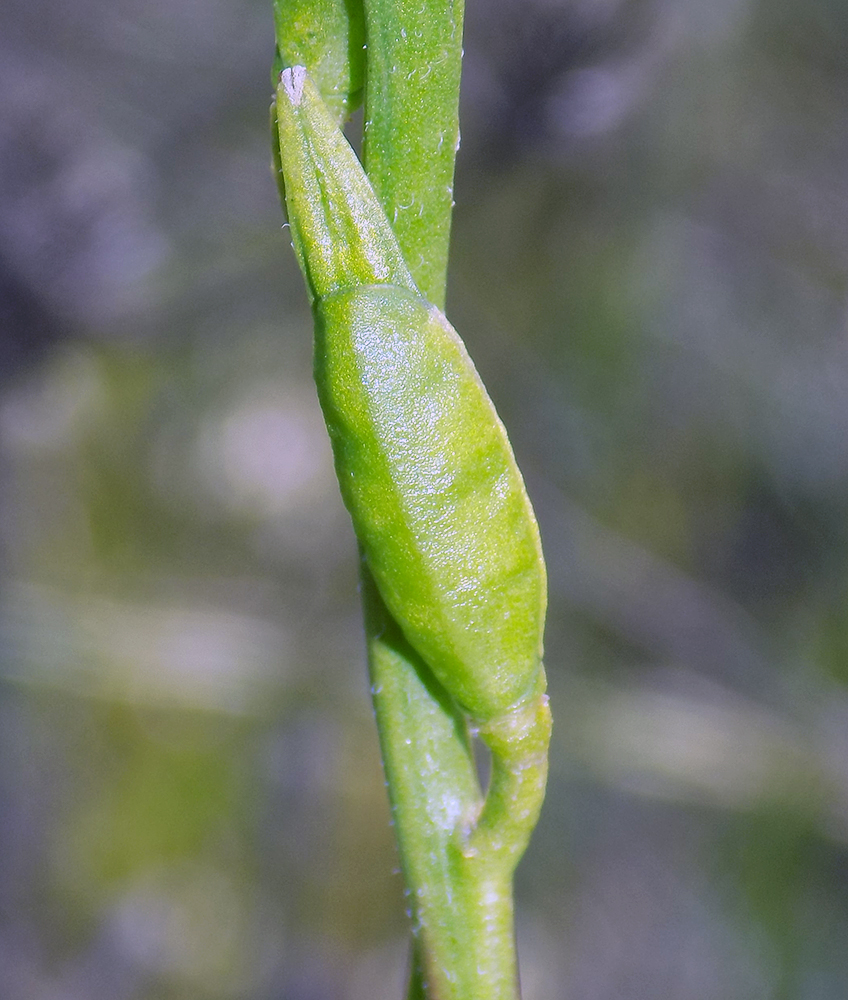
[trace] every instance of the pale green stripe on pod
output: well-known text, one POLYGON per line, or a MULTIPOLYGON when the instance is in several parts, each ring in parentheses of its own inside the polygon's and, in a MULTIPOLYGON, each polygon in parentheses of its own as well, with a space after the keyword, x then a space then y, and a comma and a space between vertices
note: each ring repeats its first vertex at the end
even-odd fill
POLYGON ((313 300, 316 322, 315 373, 343 495, 381 596, 409 640, 453 697, 472 716, 484 722, 504 714, 532 688, 540 673, 546 585, 538 528, 505 431, 459 337, 440 311, 418 295, 385 215, 356 158, 302 67, 282 73, 277 108, 289 216, 299 257, 313 300))

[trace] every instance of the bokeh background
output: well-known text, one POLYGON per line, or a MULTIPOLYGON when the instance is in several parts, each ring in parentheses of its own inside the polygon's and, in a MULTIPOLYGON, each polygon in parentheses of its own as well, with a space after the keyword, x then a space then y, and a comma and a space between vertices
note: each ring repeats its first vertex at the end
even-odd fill
MULTIPOLYGON (((547 806, 516 883, 524 1000, 842 1000, 848 990, 848 6, 840 0, 468 0, 463 119, 448 313, 464 336, 512 435, 542 526, 551 578, 547 662, 556 723, 547 806)), ((5 1000, 391 1000, 402 996, 406 952, 404 907, 368 696, 352 533, 337 493, 311 378, 310 318, 269 172, 271 13, 261 0, 5 0, 0 11, 0 996, 5 1000)))

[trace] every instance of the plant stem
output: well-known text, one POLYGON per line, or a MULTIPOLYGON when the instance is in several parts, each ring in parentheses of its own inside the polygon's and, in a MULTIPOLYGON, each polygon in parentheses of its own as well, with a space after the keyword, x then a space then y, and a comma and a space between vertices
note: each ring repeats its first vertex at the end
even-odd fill
MULTIPOLYGON (((415 939, 408 1000, 512 1000, 519 994, 514 942, 511 877, 541 803, 538 785, 544 786, 545 767, 510 766, 494 741, 492 785, 484 808, 463 718, 392 622, 363 566, 363 590, 374 701, 391 803, 407 889, 411 896, 415 939), (498 848, 505 814, 532 799, 522 816, 527 835, 509 839, 514 856, 506 859, 498 848), (528 781, 537 786, 529 793, 519 786, 528 781)), ((364 156, 366 171, 394 229, 406 261, 421 292, 438 306, 444 303, 453 195, 454 160, 459 140, 458 112, 463 2, 366 0, 367 73, 364 156)), ((540 741, 542 760, 547 744, 544 722, 540 741)))
POLYGON ((453 197, 454 164, 459 140, 458 110, 462 52, 463 0, 365 0, 367 59, 364 142, 364 161, 367 173, 393 227, 418 288, 425 298, 442 308, 444 304, 453 197))
MULTIPOLYGON (((440 307, 444 306, 453 197, 454 160, 459 138, 458 111, 463 3, 424 3, 416 14, 396 0, 368 0, 365 6, 368 61, 363 158, 368 176, 388 215, 414 278, 423 294, 440 307), (433 124, 421 120, 427 101, 422 100, 420 71, 432 67, 434 50, 447 54, 447 67, 433 124), (434 129, 439 133, 435 143, 446 198, 433 199, 429 190, 422 190, 421 156, 434 129), (409 85, 417 68, 420 79, 409 85), (446 146, 443 133, 450 132, 446 146)), ((447 777, 466 812, 480 799, 465 725, 448 699, 436 696, 416 667, 423 666, 408 646, 392 655, 368 624, 379 614, 389 617, 363 565, 363 597, 373 689, 387 692, 373 700, 406 886, 418 885, 416 857, 425 857, 427 840, 446 859, 453 831, 442 826, 431 791, 424 787, 414 811, 404 810, 404 795, 394 793, 392 778, 404 773, 405 756, 396 751, 422 727, 435 718, 441 741, 433 756, 436 772, 447 777), (401 710, 404 705, 417 708, 417 718, 401 710), (397 730, 400 740, 389 738, 397 730), (394 682, 383 687, 383 678, 394 682), (443 766, 452 759, 454 767, 443 766)), ((427 955, 440 952, 420 915, 415 916, 416 939, 411 956, 409 1000, 437 996, 434 988, 425 988, 427 955)), ((442 903, 450 907, 450 895, 444 894, 442 903)))

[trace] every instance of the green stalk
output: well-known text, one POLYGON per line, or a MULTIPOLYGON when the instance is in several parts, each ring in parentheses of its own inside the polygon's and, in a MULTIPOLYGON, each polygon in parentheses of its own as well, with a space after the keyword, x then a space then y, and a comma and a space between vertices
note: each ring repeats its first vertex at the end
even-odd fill
MULTIPOLYGON (((444 307, 452 211, 455 156, 459 141, 458 107, 462 52, 463 1, 439 4, 429 0, 417 7, 394 0, 367 0, 365 7, 368 63, 363 156, 366 172, 392 224, 410 270, 423 295, 440 307, 444 307), (442 185, 438 198, 426 184, 426 154, 435 152, 435 185, 442 185), (437 71, 430 91, 422 86, 421 75, 433 76, 434 63, 444 60, 444 72, 437 71)), ((436 986, 442 970, 450 969, 451 933, 443 945, 438 929, 450 923, 452 898, 449 883, 427 879, 427 858, 449 858, 453 832, 438 816, 438 799, 431 788, 409 789, 403 775, 415 775, 419 757, 405 753, 416 744, 416 735, 438 718, 439 743, 433 746, 431 769, 460 796, 464 813, 477 809, 480 795, 464 720, 442 691, 424 681, 420 661, 390 655, 378 633, 368 624, 389 616, 363 564, 362 583, 372 688, 383 692, 374 705, 404 877, 408 887, 430 884, 430 910, 441 913, 441 920, 424 911, 415 894, 412 908, 416 938, 411 957, 409 1000, 447 998, 451 983, 436 986)))
POLYGON ((365 0, 367 63, 364 140, 364 161, 367 173, 393 227, 421 295, 442 309, 444 305, 453 198, 454 164, 459 141, 459 95, 462 53, 463 0, 365 0))
MULTIPOLYGON (((420 889, 426 894, 426 908, 412 898, 419 941, 413 957, 408 998, 504 1000, 518 996, 511 885, 512 873, 536 819, 544 789, 547 719, 542 723, 541 767, 508 766, 503 755, 493 751, 492 779, 485 808, 469 841, 474 847, 463 852, 457 832, 440 823, 438 789, 426 783, 419 790, 406 788, 406 777, 417 773, 422 757, 404 752, 415 745, 428 716, 439 712, 439 699, 422 680, 421 670, 413 672, 385 655, 369 629, 372 678, 388 696, 374 701, 405 877, 414 898, 420 889), (511 810, 526 798, 535 800, 513 856, 506 860, 491 837, 511 810), (428 859, 439 857, 447 867, 448 879, 428 870, 428 859), (531 775, 537 787, 529 794, 518 786, 531 775), (413 698, 418 705, 418 714, 402 710, 413 698)), ((462 52, 463 0, 365 0, 367 52, 364 159, 367 174, 390 220, 411 273, 423 295, 442 308, 444 304, 453 197, 455 155, 459 144, 458 110, 462 52)), ((433 770, 454 789, 462 788, 466 809, 480 796, 476 778, 449 739, 443 739, 432 756, 433 770)), ((369 602, 380 598, 365 578, 362 590, 368 619, 369 602)))
POLYGON ((275 78, 282 68, 300 65, 307 67, 325 102, 341 125, 362 102, 365 74, 364 39, 364 13, 361 0, 272 0, 277 47, 274 69, 275 78))
MULTIPOLYGON (((478 785, 466 716, 410 644, 389 613, 363 560, 362 588, 371 683, 389 794, 413 924, 414 941, 409 1000, 516 1000, 518 993, 512 906, 512 876, 538 815, 544 791, 550 723, 541 664, 531 690, 500 714, 476 725, 476 731, 492 752, 492 776, 485 799, 478 785)), ((275 157, 278 171, 285 162, 293 240, 316 309, 338 290, 379 280, 408 289, 410 280, 435 305, 444 302, 458 119, 463 4, 430 0, 365 0, 364 18, 367 58, 365 157, 370 187, 333 122, 288 74, 289 93, 279 89, 274 128, 289 154, 275 157), (371 210, 374 189, 383 207, 371 210)), ((363 66, 360 45, 363 10, 354 0, 275 0, 279 66, 306 66, 331 111, 339 120, 356 103, 363 66)))
MULTIPOLYGON (((458 106, 462 51, 463 2, 405 4, 392 0, 367 0, 365 7, 368 69, 363 156, 367 174, 391 222, 412 275, 423 295, 440 307, 444 307, 453 198, 454 161, 459 140, 458 106)), ((369 653, 375 710, 404 876, 411 895, 416 944, 412 952, 409 999, 441 1000, 457 993, 458 946, 471 927, 450 928, 462 914, 455 908, 451 879, 431 870, 434 861, 446 865, 454 849, 454 827, 440 813, 440 786, 447 784, 448 800, 454 795, 458 816, 475 814, 481 799, 464 719, 408 645, 405 657, 393 656, 373 624, 387 622, 388 615, 363 564, 363 597, 369 653), (419 735, 430 730, 432 744, 426 757, 416 753, 419 735), (423 759, 429 761, 430 781, 411 787, 423 759), (416 889, 426 887, 425 899, 416 889)), ((466 958, 476 949, 465 948, 466 958)))
POLYGON ((386 609, 368 571, 362 566, 362 590, 373 701, 377 720, 381 750, 415 940, 411 962, 410 1000, 418 996, 433 1000, 472 995, 455 990, 466 988, 470 978, 459 971, 475 951, 474 930, 462 920, 453 861, 457 829, 474 817, 482 803, 465 718, 406 640, 386 609))
MULTIPOLYGON (((455 934, 450 929, 450 881, 445 870, 458 817, 477 815, 482 804, 465 718, 403 636, 382 600, 364 563, 360 564, 368 662, 382 757, 414 933, 409 1000, 434 1000, 452 995, 439 984, 457 962, 455 934)), ((348 0, 273 0, 278 51, 275 63, 275 78, 282 66, 307 65, 325 99, 340 117, 360 100, 366 51, 357 44, 362 38, 363 9, 348 0)), ((443 303, 452 205, 442 200, 442 213, 427 212, 426 219, 435 239, 419 224, 415 227, 417 263, 427 262, 431 275, 429 295, 436 304, 443 303)), ((398 114, 404 111, 391 86, 377 87, 372 76, 370 124, 365 127, 383 154, 381 161, 388 168, 386 154, 392 146, 392 102, 398 114)), ((380 12, 371 7, 370 55, 386 64, 392 33, 373 34, 380 12)), ((449 102, 442 102, 458 139, 458 93, 461 50, 453 51, 453 86, 449 102)), ((275 171, 285 204, 275 110, 271 109, 275 171)), ((452 183, 456 138, 442 160, 445 183, 452 183)), ((383 183, 397 195, 410 187, 406 180, 398 187, 383 183)), ((451 31, 461 36, 461 21, 451 20, 451 31)), ((406 244, 412 246, 408 226, 406 244)), ((420 185, 420 171, 413 182, 420 185)), ((409 214, 398 212, 406 222, 409 214)))

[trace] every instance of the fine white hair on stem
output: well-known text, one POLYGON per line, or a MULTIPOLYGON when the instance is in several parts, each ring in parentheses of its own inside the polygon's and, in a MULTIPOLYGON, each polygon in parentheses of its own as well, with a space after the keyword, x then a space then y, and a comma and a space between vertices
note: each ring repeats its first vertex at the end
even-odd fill
POLYGON ((281 74, 281 82, 286 93, 294 107, 299 106, 301 102, 307 70, 304 66, 295 66, 284 69, 281 74))

